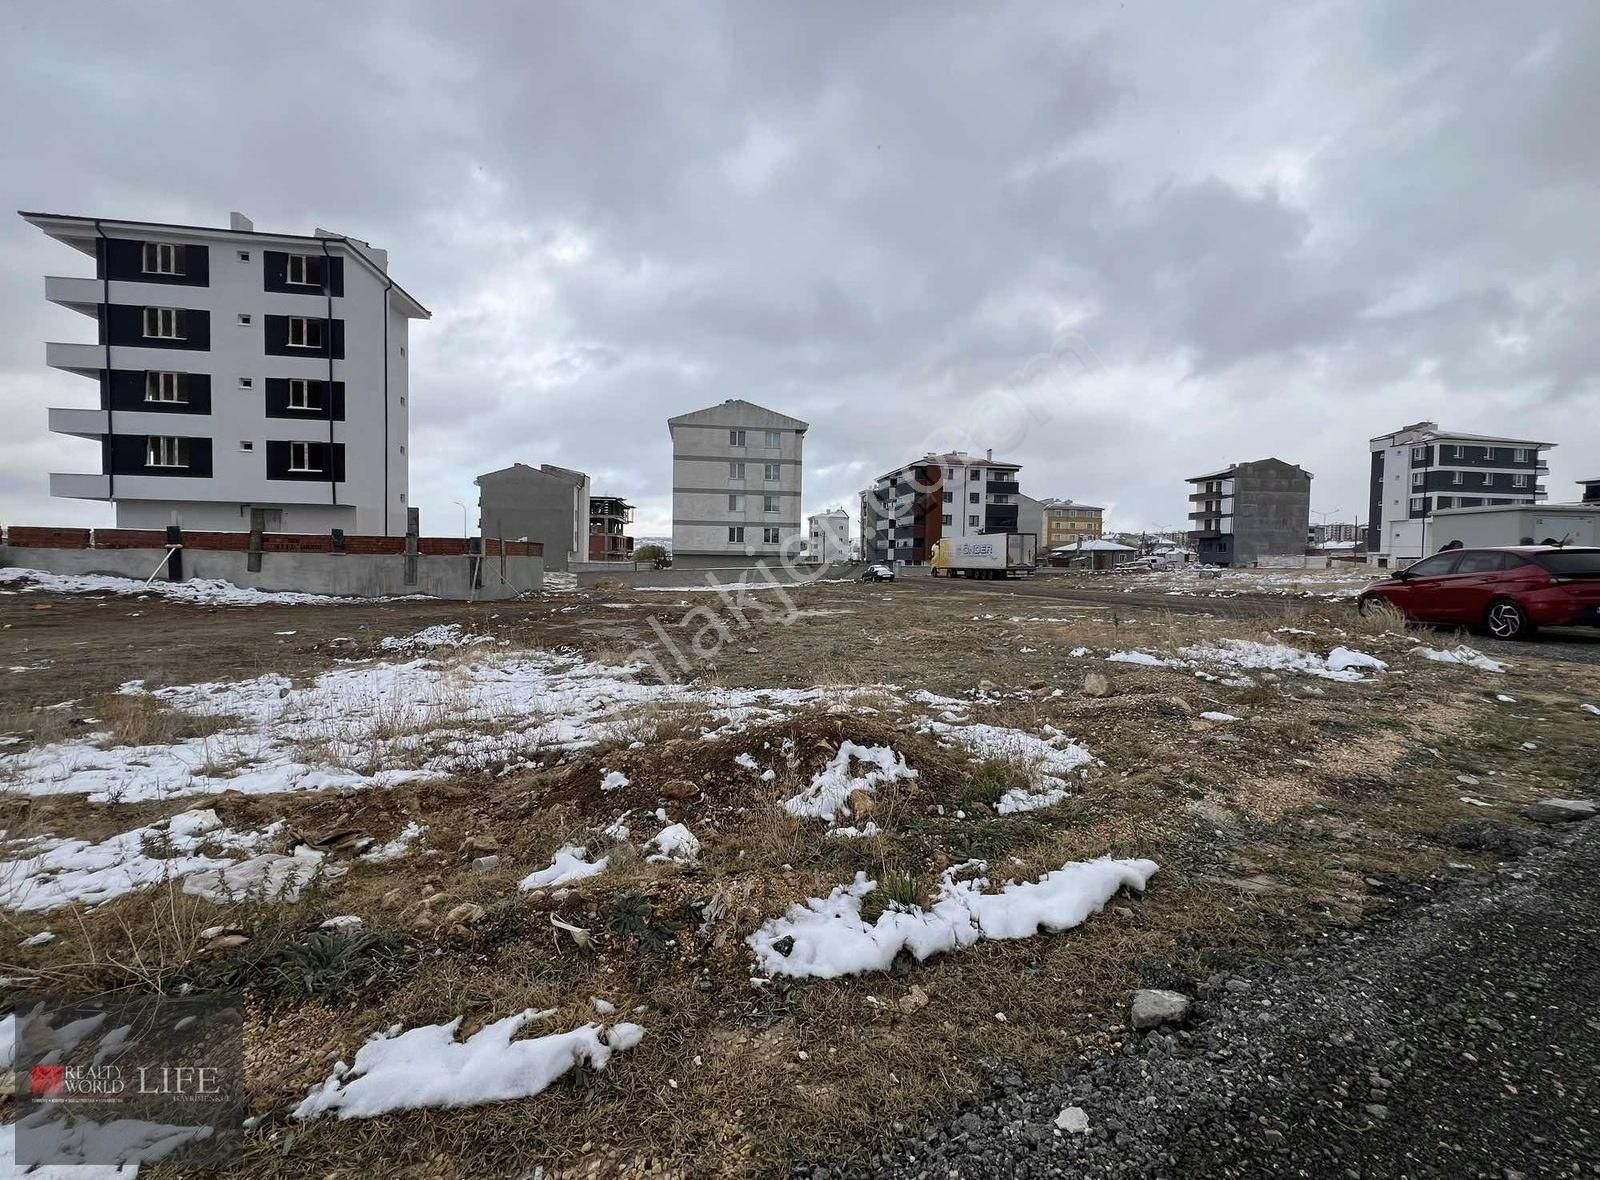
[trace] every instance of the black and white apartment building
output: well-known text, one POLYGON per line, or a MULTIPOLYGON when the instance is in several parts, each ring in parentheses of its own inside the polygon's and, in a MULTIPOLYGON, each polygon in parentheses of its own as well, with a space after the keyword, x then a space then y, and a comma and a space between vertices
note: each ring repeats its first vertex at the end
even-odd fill
POLYGON ((398 535, 406 532, 408 483, 407 326, 430 313, 389 277, 387 251, 320 228, 312 235, 263 233, 236 212, 228 229, 25 212, 25 220, 94 260, 94 277, 47 276, 45 297, 96 322, 94 343, 47 343, 48 365, 95 381, 99 403, 92 408, 50 408, 49 429, 99 443, 98 470, 80 474, 50 474, 51 495, 112 501, 118 527, 238 531, 251 529, 253 514, 271 531, 398 535))
POLYGON ((1435 510, 1530 504, 1546 499, 1546 488, 1540 481, 1549 469, 1544 455, 1555 443, 1444 431, 1435 422, 1423 421, 1370 440, 1371 466, 1368 542, 1369 560, 1381 565, 1405 564, 1425 556, 1427 516, 1435 510))

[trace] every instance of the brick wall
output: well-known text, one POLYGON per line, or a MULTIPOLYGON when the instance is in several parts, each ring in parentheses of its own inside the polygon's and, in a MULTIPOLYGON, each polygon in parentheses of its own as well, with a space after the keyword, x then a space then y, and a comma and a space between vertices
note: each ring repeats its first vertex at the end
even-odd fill
POLYGON ((152 548, 164 548, 167 543, 165 530, 101 529, 95 529, 93 533, 93 547, 101 549, 152 548))
POLYGON ((91 531, 87 529, 13 526, 8 530, 9 544, 17 547, 85 549, 89 547, 91 531))

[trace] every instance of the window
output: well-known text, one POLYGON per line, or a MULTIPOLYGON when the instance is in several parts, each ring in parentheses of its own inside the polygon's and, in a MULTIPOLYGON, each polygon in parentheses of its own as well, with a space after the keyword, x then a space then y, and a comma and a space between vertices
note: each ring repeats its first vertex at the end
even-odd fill
POLYGON ((744 540, 745 529, 741 526, 732 526, 728 528, 728 541, 731 543, 742 543, 744 540))
POLYGON ((1452 572, 1459 574, 1494 572, 1509 568, 1508 561, 1513 555, 1488 551, 1466 551, 1461 554, 1459 562, 1452 572))
POLYGON ((1513 458, 1514 462, 1519 463, 1529 462, 1530 458, 1529 450, 1526 448, 1517 448, 1513 450, 1513 458))
POLYGON ((289 255, 287 259, 287 283, 306 286, 321 286, 321 258, 301 255, 289 255))
POLYGON ((1457 470, 1452 473, 1452 483, 1458 486, 1464 484, 1464 472, 1457 470))
POLYGON ((1460 557, 1459 551, 1451 551, 1426 558, 1408 567, 1406 572, 1410 575, 1427 577, 1445 575, 1452 571, 1460 557))
POLYGON ((288 322, 288 345, 293 347, 318 348, 323 347, 323 333, 324 325, 322 320, 302 317, 289 317, 288 322))
POLYGON ((982 477, 982 470, 975 468, 970 470, 969 475, 969 481, 979 481, 982 477))
POLYGON ((1495 458, 1495 448, 1486 445, 1483 449, 1483 458, 1487 461, 1493 461, 1495 458))
POLYGON ((1427 446, 1415 446, 1411 448, 1411 459, 1418 461, 1425 461, 1427 457, 1427 446))
POLYGON ((307 442, 290 442, 288 471, 301 473, 318 472, 322 470, 317 452, 319 444, 307 442))
POLYGON ((745 477, 745 464, 742 462, 730 462, 728 476, 731 479, 736 479, 743 480, 745 477))
POLYGON ((180 468, 188 466, 188 439, 169 436, 147 436, 147 446, 146 467, 180 468))
POLYGON ((246 250, 237 251, 238 261, 245 263, 250 262, 250 252, 246 250))
POLYGON ((143 271, 146 273, 177 276, 183 274, 181 248, 172 244, 164 243, 145 243, 143 247, 143 271))
POLYGON ((1494 481, 1493 473, 1487 472, 1482 473, 1482 482, 1486 485, 1492 485, 1494 481))
POLYGON ((1425 497, 1411 497, 1409 504, 1409 511, 1415 513, 1423 511, 1425 504, 1425 497))
POLYGON ((781 448, 781 432, 777 430, 766 430, 764 433, 764 447, 771 448, 781 448))
POLYGON ((974 514, 967 517, 967 521, 968 527, 978 527, 980 519, 978 515, 974 514))
POLYGON ((739 511, 741 508, 741 497, 731 493, 728 497, 728 511, 739 511))
POLYGON ((240 452, 249 452, 253 451, 253 441, 249 440, 240 440, 239 445, 240 452))
POLYGON ((170 339, 184 339, 182 311, 180 309, 147 307, 144 310, 144 333, 145 338, 170 339))
POLYGON ((942 524, 945 526, 953 526, 953 516, 950 514, 944 514, 942 517, 942 524))
POLYGON ((299 410, 320 410, 323 405, 323 382, 304 379, 288 379, 288 408, 299 410))
POLYGON ((943 503, 953 503, 954 497, 953 491, 949 490, 945 490, 943 493, 943 503))
POLYGON ((969 492, 969 503, 976 504, 980 502, 980 493, 976 492, 969 492))
POLYGON ((1008 494, 993 494, 990 501, 995 504, 1007 504, 1010 502, 1008 494))
POLYGON ((1413 473, 1411 479, 1411 485, 1413 489, 1418 490, 1422 489, 1425 485, 1425 473, 1419 471, 1413 473))
POLYGON ((238 381, 239 387, 243 389, 250 389, 253 385, 253 378, 249 377, 240 377, 238 381))
POLYGON ((744 447, 746 444, 746 432, 743 430, 737 430, 729 429, 729 445, 735 447, 744 447))
POLYGON ((763 528, 763 543, 768 544, 777 544, 780 540, 780 529, 773 527, 763 528))
POLYGON ((770 462, 763 465, 763 480, 771 482, 780 480, 780 465, 777 463, 770 462))
POLYGON ((1436 498, 1436 507, 1439 509, 1446 509, 1452 507, 1452 497, 1441 496, 1436 498))
POLYGON ((149 402, 172 403, 187 403, 185 374, 173 372, 152 372, 147 372, 145 400, 149 402))
POLYGON ((248 313, 240 313, 238 316, 238 323, 242 326, 249 326, 252 322, 252 315, 248 313))
POLYGON ((1516 488, 1525 488, 1529 486, 1529 477, 1525 475, 1514 475, 1512 478, 1512 486, 1516 488))
POLYGON ((777 495, 769 494, 763 496, 763 512, 768 513, 774 513, 779 511, 779 498, 777 495))

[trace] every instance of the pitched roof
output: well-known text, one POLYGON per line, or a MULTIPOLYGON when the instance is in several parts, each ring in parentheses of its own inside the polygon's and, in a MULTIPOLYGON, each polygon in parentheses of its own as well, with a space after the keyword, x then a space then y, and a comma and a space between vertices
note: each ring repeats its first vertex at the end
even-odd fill
POLYGON ((728 399, 716 405, 684 413, 667 419, 669 428, 680 425, 720 426, 724 425, 743 426, 751 423, 730 420, 735 416, 743 414, 755 417, 754 425, 790 429, 803 431, 809 428, 809 423, 756 404, 744 399, 728 399))

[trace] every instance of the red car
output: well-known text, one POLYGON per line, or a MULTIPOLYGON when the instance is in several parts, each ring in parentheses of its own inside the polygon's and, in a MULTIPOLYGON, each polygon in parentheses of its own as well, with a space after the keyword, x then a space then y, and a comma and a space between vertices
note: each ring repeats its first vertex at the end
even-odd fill
POLYGON ((1400 611, 1407 619, 1429 623, 1456 624, 1483 630, 1499 639, 1531 637, 1539 626, 1600 626, 1600 547, 1523 546, 1445 551, 1425 558, 1369 586, 1357 601, 1363 614, 1382 599, 1400 611))

